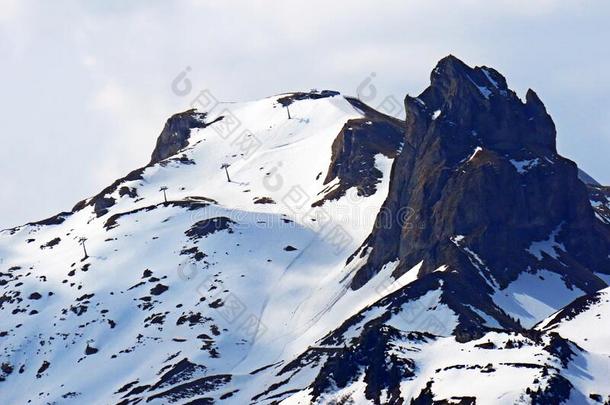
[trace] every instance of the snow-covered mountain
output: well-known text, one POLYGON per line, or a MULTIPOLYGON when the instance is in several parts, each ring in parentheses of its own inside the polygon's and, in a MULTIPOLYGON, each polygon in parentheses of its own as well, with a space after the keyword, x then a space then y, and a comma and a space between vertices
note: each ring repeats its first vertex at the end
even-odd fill
POLYGON ((246 103, 210 103, 169 118, 149 162, 63 214, 0 232, 0 398, 2 404, 205 404, 218 403, 237 404, 419 404, 610 403, 610 303, 610 190, 594 182, 555 150, 555 127, 538 96, 530 90, 523 103, 496 70, 484 67, 471 68, 449 55, 433 69, 430 86, 418 98, 407 97, 405 121, 398 120, 333 91, 290 93, 246 103))

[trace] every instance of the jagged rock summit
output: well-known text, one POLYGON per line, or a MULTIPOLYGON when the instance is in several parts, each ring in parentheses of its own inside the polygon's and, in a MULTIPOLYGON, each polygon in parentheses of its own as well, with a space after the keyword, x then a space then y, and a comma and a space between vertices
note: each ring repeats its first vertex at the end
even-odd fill
POLYGON ((488 67, 472 68, 450 55, 432 70, 430 86, 417 97, 405 97, 405 121, 387 116, 358 100, 330 90, 290 93, 245 103, 221 103, 171 116, 159 136, 150 163, 117 180, 96 195, 51 218, 0 232, 0 399, 2 403, 226 404, 555 404, 610 403, 607 320, 610 316, 610 192, 556 152, 556 129, 540 98, 530 89, 522 102, 499 73, 488 67))
MULTIPOLYGON (((388 261, 400 261, 394 273, 397 278, 421 262, 419 275, 432 273, 442 266, 446 266, 450 274, 435 277, 452 279, 447 285, 446 298, 463 308, 468 305, 482 309, 507 326, 511 323, 491 297, 525 274, 551 272, 561 278, 569 289, 576 288, 590 294, 604 287, 606 283, 595 273, 610 274, 610 257, 601 252, 610 252, 610 236, 607 226, 596 218, 586 185, 579 180, 577 165, 557 154, 555 143, 555 126, 539 98, 529 89, 525 104, 507 87, 505 78, 490 68, 470 68, 452 55, 439 62, 431 76, 431 85, 418 98, 406 97, 406 148, 396 160, 388 196, 378 218, 376 228, 361 249, 361 255, 367 254, 367 264, 359 269, 351 288, 360 288, 388 261), (414 214, 405 222, 401 213, 407 210, 414 214)), ((539 319, 532 317, 528 326, 539 319)))

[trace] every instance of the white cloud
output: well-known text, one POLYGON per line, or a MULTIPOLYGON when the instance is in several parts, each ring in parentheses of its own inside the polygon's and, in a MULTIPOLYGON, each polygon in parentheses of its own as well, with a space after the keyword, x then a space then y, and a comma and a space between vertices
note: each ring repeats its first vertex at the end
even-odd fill
POLYGON ((82 59, 82 64, 86 67, 91 68, 95 67, 95 66, 97 62, 96 58, 90 55, 85 55, 82 59))
POLYGON ((124 89, 117 84, 112 82, 111 82, 104 85, 98 93, 93 97, 92 107, 98 109, 110 112, 116 114, 124 114, 126 108, 128 108, 128 104, 127 95, 124 89))
POLYGON ((15 20, 19 17, 23 10, 22 5, 23 7, 23 2, 16 0, 0 0, 0 24, 15 20))

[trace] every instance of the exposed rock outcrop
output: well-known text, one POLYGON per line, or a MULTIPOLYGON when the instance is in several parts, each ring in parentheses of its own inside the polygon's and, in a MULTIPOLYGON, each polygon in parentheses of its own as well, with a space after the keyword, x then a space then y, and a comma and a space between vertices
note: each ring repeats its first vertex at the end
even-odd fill
POLYGON ((156 146, 152 153, 149 165, 157 163, 175 154, 181 149, 187 146, 191 129, 196 128, 204 128, 210 124, 205 122, 206 114, 197 112, 193 109, 174 115, 168 119, 160 135, 157 140, 156 146))
POLYGON ((375 193, 377 184, 381 181, 382 173, 376 166, 376 156, 380 154, 389 158, 395 158, 400 151, 404 138, 404 122, 376 111, 357 99, 348 98, 349 102, 365 114, 364 118, 349 120, 335 139, 332 146, 332 159, 324 181, 325 186, 337 178, 339 183, 326 189, 323 197, 312 205, 319 206, 327 200, 333 200, 342 197, 349 188, 356 187, 358 195, 367 197, 375 193))
POLYGON ((278 103, 284 107, 287 107, 296 101, 303 100, 311 99, 313 100, 337 96, 341 93, 331 90, 324 90, 320 91, 312 90, 308 92, 300 92, 288 93, 277 99, 278 103))

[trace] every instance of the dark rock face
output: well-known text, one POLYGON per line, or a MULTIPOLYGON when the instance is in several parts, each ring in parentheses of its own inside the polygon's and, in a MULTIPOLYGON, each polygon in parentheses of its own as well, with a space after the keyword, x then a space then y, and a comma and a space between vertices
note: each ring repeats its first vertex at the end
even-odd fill
POLYGON ((551 378, 547 387, 543 389, 539 388, 535 391, 530 390, 529 394, 533 405, 556 404, 565 403, 570 397, 573 387, 573 385, 564 377, 560 375, 556 375, 551 378))
POLYGON ((117 190, 123 183, 142 179, 142 174, 145 168, 140 168, 131 172, 126 176, 117 180, 89 200, 84 200, 76 204, 72 210, 72 212, 76 212, 88 206, 94 207, 94 211, 98 217, 105 215, 108 211, 108 208, 112 207, 117 201, 113 198, 107 196, 117 190))
POLYGON ((158 284, 150 290, 150 292, 151 294, 156 296, 160 295, 169 289, 170 288, 160 283, 158 284))
POLYGON ((276 202, 272 199, 268 197, 255 197, 253 201, 254 204, 276 204, 276 202))
POLYGON ((593 206, 596 215, 599 220, 608 225, 610 225, 610 187, 606 186, 588 184, 589 196, 592 207, 593 206))
POLYGON ((137 189, 133 188, 129 188, 129 187, 124 186, 119 189, 119 196, 122 197, 126 195, 130 197, 131 198, 137 198, 138 196, 137 189))
POLYGON ((168 371, 161 375, 159 381, 153 385, 151 389, 163 388, 186 381, 199 372, 204 372, 206 367, 190 362, 186 357, 173 366, 168 371))
POLYGON ((198 396, 199 398, 195 399, 196 402, 190 402, 197 404, 214 404, 214 400, 210 398, 201 397, 202 395, 220 388, 221 387, 230 383, 232 377, 229 375, 214 375, 200 378, 173 386, 166 390, 148 397, 146 401, 151 401, 155 399, 160 399, 162 403, 168 403, 177 402, 181 399, 189 399, 198 396))
POLYGON ((61 242, 61 238, 57 237, 42 245, 41 244, 40 249, 47 249, 47 248, 51 249, 57 245, 61 242))
POLYGON ((381 154, 390 158, 395 158, 399 153, 404 137, 404 122, 377 112, 356 99, 348 99, 354 106, 362 110, 365 114, 365 118, 348 120, 334 141, 332 147, 332 159, 324 182, 325 186, 338 177, 339 181, 337 186, 327 190, 323 198, 311 205, 320 206, 327 200, 335 200, 341 198, 349 188, 356 187, 358 195, 368 197, 376 192, 376 184, 380 182, 382 177, 382 172, 375 167, 375 156, 381 154))
MULTIPOLYGON (((424 341, 432 336, 416 333, 405 334, 391 327, 375 325, 375 327, 367 327, 360 336, 349 345, 345 344, 341 347, 318 347, 310 348, 296 359, 282 368, 277 375, 279 379, 288 378, 277 384, 272 385, 266 393, 282 388, 283 383, 287 383, 299 369, 314 365, 322 364, 319 372, 310 387, 314 399, 319 401, 321 396, 337 389, 343 388, 356 381, 363 372, 366 386, 365 395, 367 399, 377 404, 381 403, 382 392, 388 392, 384 404, 399 404, 404 402, 400 395, 400 384, 403 379, 413 377, 415 373, 415 364, 411 359, 402 357, 391 353, 395 340, 424 341)), ((252 399, 257 400, 261 395, 252 399)), ((270 398, 282 397, 277 395, 270 398)))
POLYGON ((415 363, 409 359, 401 359, 397 356, 389 354, 392 348, 391 341, 400 337, 400 332, 392 328, 384 326, 379 329, 368 328, 359 338, 357 342, 351 347, 332 352, 314 382, 312 392, 314 397, 318 397, 326 391, 330 391, 335 386, 341 388, 356 380, 361 370, 365 370, 364 381, 366 385, 365 395, 367 399, 371 400, 375 403, 380 403, 382 391, 387 390, 388 396, 385 403, 390 404, 398 404, 402 402, 400 391, 400 384, 403 379, 415 376, 415 363))
POLYGON ((215 217, 196 222, 190 229, 185 232, 185 235, 192 239, 196 240, 202 238, 206 237, 211 234, 224 230, 228 230, 228 232, 233 232, 230 226, 236 223, 229 218, 225 217, 215 217))
POLYGON ((63 223, 66 219, 67 218, 73 214, 70 212, 61 212, 61 213, 41 221, 29 223, 27 224, 31 226, 38 225, 42 225, 46 226, 51 225, 58 225, 63 223))
POLYGON ((100 196, 99 198, 95 198, 93 201, 94 211, 95 212, 97 216, 101 216, 108 212, 108 208, 112 207, 116 202, 115 198, 109 197, 100 196))
POLYGON ((97 353, 99 350, 96 348, 89 345, 87 345, 85 349, 85 355, 91 355, 97 353))
POLYGON ((180 113, 176 114, 168 119, 159 137, 158 137, 156 146, 152 154, 149 165, 157 163, 175 154, 181 149, 188 145, 188 139, 190 135, 190 130, 194 128, 204 128, 210 124, 205 122, 206 113, 198 113, 193 109, 180 113))
POLYGON ((351 287, 358 289, 387 262, 399 259, 398 276, 423 260, 420 275, 427 274, 445 264, 483 291, 489 288, 488 284, 504 287, 524 271, 544 268, 561 274, 566 281, 589 293, 604 287, 604 283, 592 271, 610 273, 610 228, 597 220, 590 204, 586 186, 579 179, 576 164, 556 154, 555 127, 538 96, 529 89, 525 104, 507 87, 505 79, 493 69, 482 67, 470 68, 451 55, 438 63, 431 76, 431 86, 416 98, 406 97, 406 136, 404 149, 394 162, 389 194, 374 231, 364 245, 372 249, 367 265, 360 269, 351 287), (537 241, 548 241, 549 249, 536 255, 527 250, 537 241), (414 214, 405 218, 405 211, 414 214))
POLYGON ((284 107, 286 107, 296 101, 311 99, 320 99, 324 98, 333 97, 339 95, 340 93, 335 91, 329 90, 324 90, 320 91, 314 90, 309 91, 311 92, 298 92, 286 94, 286 95, 277 99, 278 103, 284 107))

